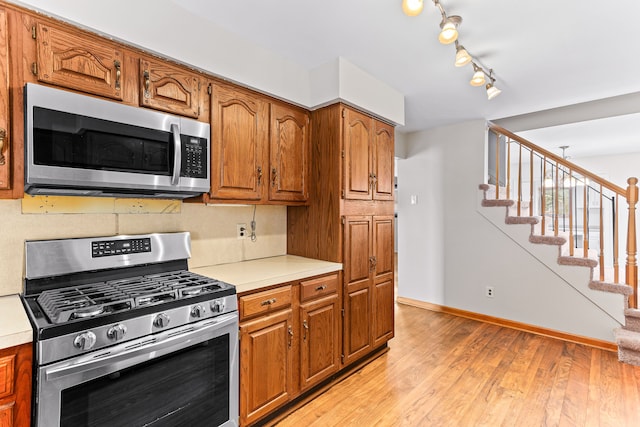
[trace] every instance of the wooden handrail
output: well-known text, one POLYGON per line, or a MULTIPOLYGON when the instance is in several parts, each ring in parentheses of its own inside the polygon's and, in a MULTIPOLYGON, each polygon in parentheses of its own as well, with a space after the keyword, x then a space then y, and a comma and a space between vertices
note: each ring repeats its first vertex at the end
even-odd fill
POLYGON ((499 126, 489 122, 489 128, 498 134, 500 134, 518 142, 524 146, 535 151, 556 162, 596 182, 606 188, 622 196, 626 196, 626 190, 577 165, 551 152, 546 150, 515 134, 499 126))
POLYGON ((619 231, 619 198, 626 198, 628 206, 628 223, 626 232, 627 246, 627 256, 625 268, 625 283, 633 288, 633 297, 629 298, 629 307, 637 308, 638 275, 636 233, 636 206, 638 202, 638 179, 634 177, 627 180, 628 185, 626 189, 610 182, 552 152, 548 151, 497 125, 489 122, 489 128, 496 136, 496 199, 501 197, 499 190, 500 150, 500 135, 507 138, 507 159, 505 182, 507 191, 505 197, 515 199, 516 203, 515 208, 518 216, 522 215, 521 206, 523 193, 522 146, 529 150, 529 215, 533 215, 534 193, 534 153, 540 161, 540 189, 539 193, 541 222, 540 233, 544 235, 547 228, 557 237, 561 227, 566 232, 566 220, 568 216, 569 232, 570 256, 574 256, 574 243, 577 247, 574 235, 574 227, 578 227, 574 219, 574 207, 582 210, 582 215, 575 220, 583 222, 581 227, 583 251, 582 257, 589 258, 590 242, 590 219, 593 226, 598 228, 598 234, 594 234, 593 250, 597 250, 599 269, 597 276, 601 282, 605 280, 605 246, 605 238, 612 244, 614 282, 619 283, 619 231), (511 194, 511 143, 519 143, 517 176, 512 178, 517 179, 517 194, 511 194), (611 229, 605 235, 604 202, 605 198, 611 202, 612 220, 611 229), (573 189, 577 190, 577 186, 582 186, 581 203, 577 205, 578 200, 574 200, 573 189), (551 180, 548 195, 545 180, 551 180), (588 211, 597 209, 597 216, 588 211), (549 225, 544 221, 549 214, 549 225), (599 240, 596 247, 595 238, 599 240), (605 188, 608 194, 604 195, 605 188), (562 225, 559 221, 562 216, 562 225))

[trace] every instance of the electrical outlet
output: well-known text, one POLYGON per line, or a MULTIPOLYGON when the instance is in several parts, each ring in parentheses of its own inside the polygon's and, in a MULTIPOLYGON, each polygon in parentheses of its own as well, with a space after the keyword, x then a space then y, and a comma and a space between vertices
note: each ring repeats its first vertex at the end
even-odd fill
POLYGON ((491 286, 487 286, 485 290, 485 296, 491 298, 495 297, 494 296, 494 288, 491 286))
POLYGON ((248 233, 247 232, 247 227, 245 223, 238 223, 237 225, 236 223, 237 229, 237 239, 246 239, 248 233))

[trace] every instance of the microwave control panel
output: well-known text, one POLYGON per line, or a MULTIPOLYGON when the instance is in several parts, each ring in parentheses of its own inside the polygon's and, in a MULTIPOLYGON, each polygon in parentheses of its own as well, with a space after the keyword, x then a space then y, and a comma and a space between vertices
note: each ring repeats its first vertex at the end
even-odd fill
POLYGON ((181 177, 197 178, 206 178, 207 176, 208 163, 207 142, 206 138, 199 138, 190 136, 182 135, 182 154, 181 177))

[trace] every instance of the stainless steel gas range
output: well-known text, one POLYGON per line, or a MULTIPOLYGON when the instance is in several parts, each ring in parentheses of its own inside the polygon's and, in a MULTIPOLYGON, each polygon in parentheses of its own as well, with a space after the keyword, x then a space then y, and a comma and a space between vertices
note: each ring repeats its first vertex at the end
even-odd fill
POLYGON ((26 242, 26 275, 23 301, 34 330, 33 424, 38 427, 79 426, 238 426, 238 321, 236 291, 232 285, 189 272, 187 262, 190 255, 190 235, 186 233, 158 234, 34 241, 26 242))

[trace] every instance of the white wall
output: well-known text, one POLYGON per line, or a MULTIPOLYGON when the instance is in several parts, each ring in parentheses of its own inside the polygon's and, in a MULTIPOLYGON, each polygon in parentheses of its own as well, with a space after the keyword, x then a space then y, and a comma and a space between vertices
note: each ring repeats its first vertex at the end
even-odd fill
POLYGON ((560 279, 557 275, 511 239, 500 231, 477 211, 478 185, 484 181, 484 167, 486 128, 484 121, 473 121, 411 134, 407 137, 405 151, 407 158, 398 160, 398 214, 399 240, 398 257, 399 263, 398 296, 461 309, 575 334, 613 341, 610 319, 593 308, 593 304, 560 279), (484 297, 485 286, 494 286, 495 298, 484 297), (410 195, 417 195, 417 205, 410 205, 410 195))

